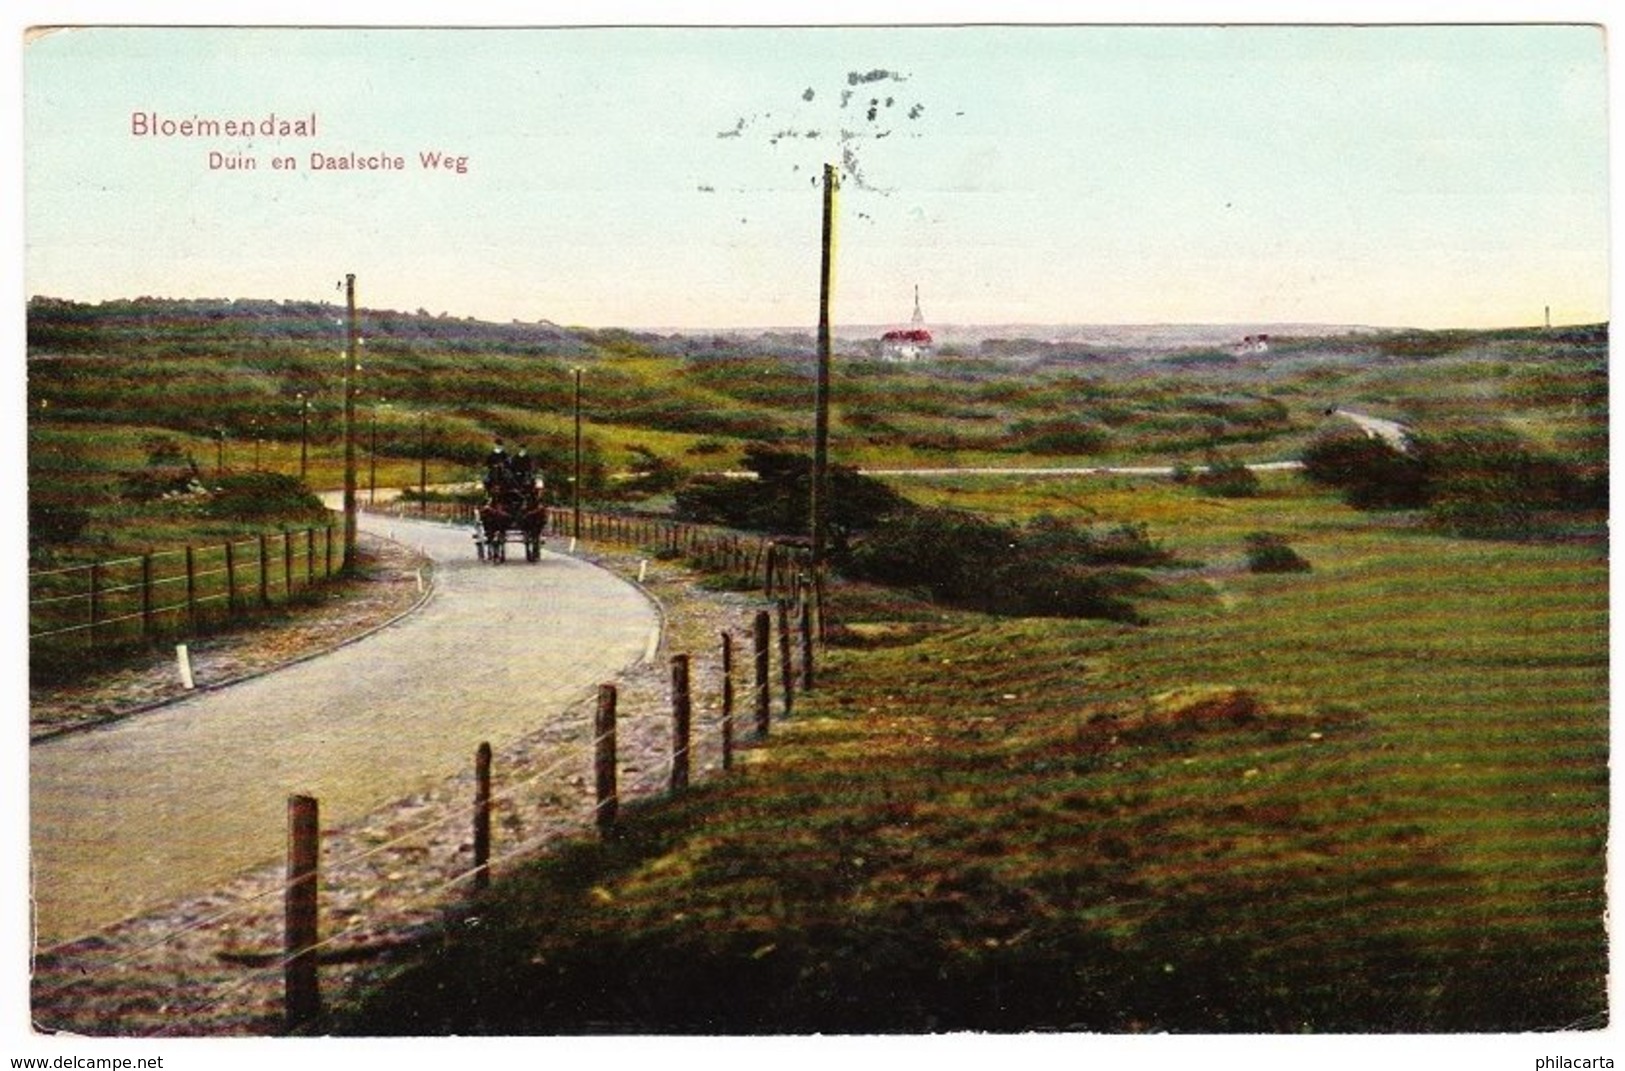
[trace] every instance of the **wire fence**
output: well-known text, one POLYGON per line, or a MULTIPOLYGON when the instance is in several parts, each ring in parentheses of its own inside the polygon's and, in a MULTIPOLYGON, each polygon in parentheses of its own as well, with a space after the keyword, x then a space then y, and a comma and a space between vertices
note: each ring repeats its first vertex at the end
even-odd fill
MULTIPOLYGON (((612 543, 642 549, 656 558, 682 558, 699 570, 729 577, 738 588, 760 590, 765 597, 797 600, 812 586, 810 541, 800 537, 760 535, 721 527, 604 510, 555 507, 548 510, 544 533, 555 540, 612 543)), ((369 511, 405 518, 416 518, 468 525, 476 543, 482 539, 478 506, 457 502, 396 500, 391 503, 369 507, 369 511)))
POLYGON ((258 536, 28 573, 30 656, 65 654, 128 646, 162 638, 195 633, 254 611, 293 600, 330 581, 342 566, 342 548, 335 548, 335 524, 265 533, 258 536))

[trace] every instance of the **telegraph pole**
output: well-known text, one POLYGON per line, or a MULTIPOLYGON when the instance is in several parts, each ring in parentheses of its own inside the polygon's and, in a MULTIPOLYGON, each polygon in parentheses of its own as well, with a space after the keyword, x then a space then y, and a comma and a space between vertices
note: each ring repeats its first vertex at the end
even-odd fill
POLYGON ((343 382, 344 404, 345 471, 343 495, 344 539, 343 570, 348 573, 356 568, 357 509, 355 421, 356 382, 359 372, 357 361, 358 338, 355 291, 355 275, 351 273, 345 276, 345 283, 348 318, 343 382))
POLYGON ((811 569, 815 578, 819 576, 825 551, 829 506, 828 456, 831 337, 830 309, 833 278, 833 253, 835 206, 838 181, 835 166, 827 163, 824 167, 824 181, 817 367, 815 398, 815 423, 810 510, 812 552, 811 569))

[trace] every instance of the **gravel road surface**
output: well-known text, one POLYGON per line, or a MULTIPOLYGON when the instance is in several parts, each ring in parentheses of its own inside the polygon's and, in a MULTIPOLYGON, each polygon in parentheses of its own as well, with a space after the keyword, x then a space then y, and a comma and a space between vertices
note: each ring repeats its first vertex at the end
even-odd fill
POLYGON ((661 628, 656 608, 633 586, 584 562, 545 551, 540 563, 526 564, 517 553, 499 567, 477 561, 467 528, 363 515, 363 527, 420 548, 436 563, 433 595, 419 612, 360 642, 309 662, 100 728, 43 742, 30 749, 30 821, 36 942, 44 948, 215 883, 284 851, 287 796, 303 792, 321 799, 323 826, 343 823, 464 767, 473 741, 502 742, 532 730, 550 709, 562 709, 653 650, 661 628))

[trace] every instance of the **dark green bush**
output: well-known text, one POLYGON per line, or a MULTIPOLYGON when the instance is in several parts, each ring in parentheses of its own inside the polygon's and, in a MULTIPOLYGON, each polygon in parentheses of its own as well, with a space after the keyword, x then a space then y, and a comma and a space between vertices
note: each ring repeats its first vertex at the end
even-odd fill
POLYGON ((730 448, 728 443, 718 439, 710 438, 705 438, 694 443, 687 448, 687 453, 694 456, 712 456, 724 453, 730 448))
POLYGON ((993 613, 1023 616, 1084 617, 1143 623, 1130 598, 1145 592, 1151 583, 1142 575, 1113 565, 1166 565, 1173 556, 1152 542, 1141 525, 1125 525, 1100 533, 1079 529, 1053 517, 1039 517, 1024 529, 954 509, 915 509, 888 519, 863 537, 839 562, 843 573, 856 579, 921 590, 938 601, 993 613))
POLYGON ((1586 496, 1579 475, 1569 466, 1533 450, 1517 434, 1498 428, 1469 428, 1419 438, 1418 451, 1428 472, 1430 499, 1494 496, 1533 509, 1570 508, 1586 496))
POLYGON ((952 509, 916 509, 891 518, 867 534, 842 561, 841 568, 846 575, 895 586, 922 589, 941 602, 968 602, 985 595, 992 579, 989 572, 1003 565, 1018 549, 1018 531, 1012 526, 996 524, 974 514, 952 509))
POLYGON ((1275 573, 1306 572, 1311 570, 1311 564, 1294 550, 1283 536, 1274 533, 1256 532, 1245 536, 1249 569, 1255 573, 1275 573))
POLYGON ((1303 455, 1303 475, 1313 482, 1340 490, 1345 501, 1354 508, 1370 510, 1419 508, 1427 503, 1427 471, 1421 459, 1397 449, 1382 440, 1361 435, 1334 435, 1312 442, 1303 455))
POLYGON ((1529 534, 1537 528, 1541 511, 1606 509, 1606 474, 1582 474, 1576 467, 1535 451, 1514 432, 1497 427, 1472 427, 1414 436, 1412 449, 1403 452, 1378 439, 1338 436, 1316 441, 1304 454, 1304 475, 1315 482, 1339 488, 1350 505, 1360 509, 1427 508, 1432 524, 1463 535, 1501 536, 1529 534))
POLYGON ((1189 482, 1206 494, 1229 498, 1253 497, 1258 493, 1259 481, 1255 473, 1240 461, 1211 458, 1205 467, 1197 471, 1189 478, 1189 482))
POLYGON ((627 478, 616 488, 621 494, 631 496, 646 496, 670 492, 678 486, 682 479, 682 471, 676 464, 640 444, 634 444, 627 447, 633 458, 627 478))
MULTIPOLYGON (((755 443, 745 449, 743 466, 756 474, 755 480, 708 475, 691 478, 675 491, 675 513, 679 520, 781 534, 807 532, 810 526, 811 458, 769 444, 755 443)), ((834 547, 843 546, 854 532, 871 527, 885 516, 907 511, 909 503, 884 484, 847 466, 830 466, 829 534, 834 547)))
POLYGON ((1111 432, 1092 422, 1066 418, 1044 420, 1021 420, 1011 426, 1008 441, 1009 448, 1030 452, 1064 455, 1088 455, 1103 452, 1111 443, 1111 432))
POLYGON ((1079 527, 1045 513, 1030 521, 1023 535, 1022 546, 1038 555, 1047 557, 1066 556, 1091 565, 1114 565, 1138 567, 1164 566, 1173 563, 1174 555, 1151 538, 1146 523, 1125 523, 1102 530, 1079 527))
POLYGON ((226 473, 213 480, 207 500, 206 513, 219 519, 250 520, 318 521, 325 518, 328 512, 320 501, 298 477, 272 472, 226 473))
POLYGON ((31 501, 28 510, 28 538, 31 545, 44 546, 72 543, 82 535, 90 520, 90 514, 85 509, 65 503, 31 501))

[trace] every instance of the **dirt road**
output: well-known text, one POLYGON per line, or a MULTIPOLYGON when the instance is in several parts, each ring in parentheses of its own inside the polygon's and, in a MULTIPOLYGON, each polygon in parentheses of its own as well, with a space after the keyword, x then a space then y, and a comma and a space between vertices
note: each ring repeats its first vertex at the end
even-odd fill
POLYGON ((654 649, 659 627, 657 610, 640 592, 604 571, 549 551, 534 565, 516 555, 500 567, 477 562, 467 528, 364 516, 363 527, 420 547, 437 563, 434 595, 421 611, 363 641, 294 667, 95 730, 38 744, 30 750, 30 824, 37 945, 43 948, 90 932, 153 905, 205 888, 284 851, 286 798, 296 792, 320 798, 323 826, 341 824, 462 769, 479 741, 501 742, 521 735, 654 649))
POLYGON ((1410 448, 1410 431, 1406 426, 1395 421, 1374 417, 1358 412, 1338 408, 1330 411, 1330 415, 1344 418, 1356 424, 1371 438, 1380 439, 1395 449, 1404 452, 1410 448))

